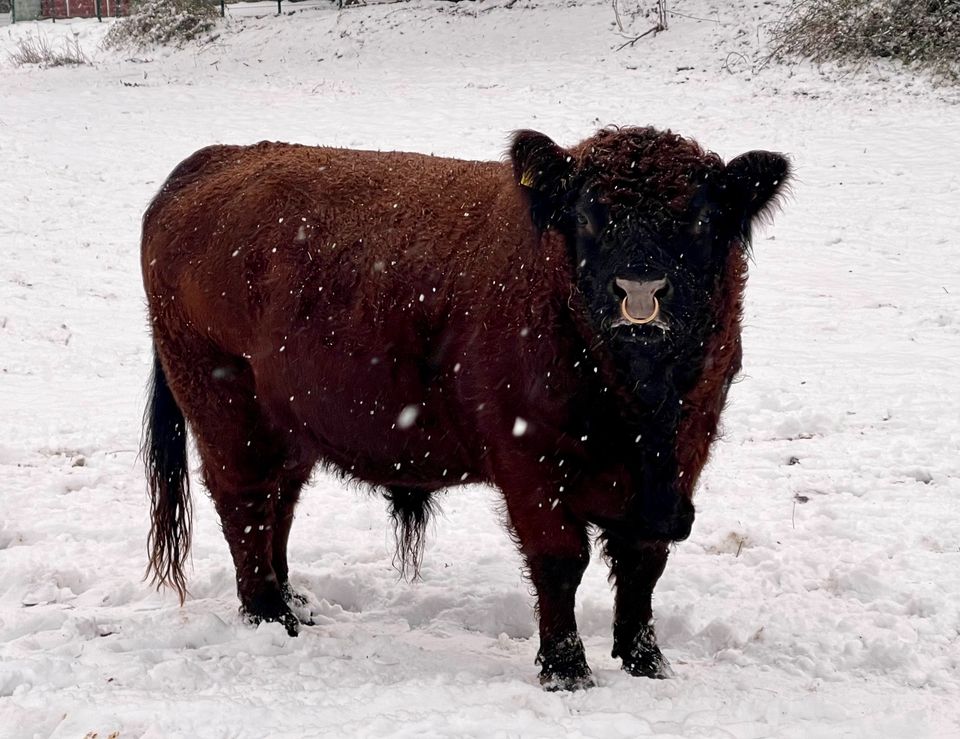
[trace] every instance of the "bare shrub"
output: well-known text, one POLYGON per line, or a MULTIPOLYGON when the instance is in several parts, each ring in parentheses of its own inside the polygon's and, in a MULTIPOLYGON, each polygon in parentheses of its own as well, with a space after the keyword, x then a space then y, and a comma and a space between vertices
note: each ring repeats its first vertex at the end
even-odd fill
POLYGON ((76 36, 72 40, 63 38, 59 50, 53 47, 45 35, 38 33, 34 36, 28 36, 19 40, 14 50, 9 53, 9 58, 16 66, 33 65, 39 65, 45 67, 51 67, 88 64, 89 60, 83 51, 76 36))
POLYGON ((628 40, 616 48, 617 52, 627 46, 632 46, 641 39, 651 34, 655 35, 668 29, 668 17, 667 0, 657 0, 653 4, 649 0, 633 3, 628 3, 624 10, 628 18, 628 25, 632 25, 637 19, 642 17, 647 23, 654 23, 642 33, 634 35, 626 31, 620 12, 619 0, 612 0, 612 4, 616 23, 619 30, 619 34, 628 40))
POLYGON ((145 47, 159 45, 170 45, 179 46, 199 38, 213 29, 219 17, 217 6, 208 0, 142 0, 135 3, 130 15, 115 22, 104 38, 103 47, 110 48, 145 47))
POLYGON ((816 62, 834 61, 851 62, 859 65, 871 58, 898 60, 909 66, 931 72, 935 77, 956 83, 960 81, 960 0, 795 0, 783 18, 772 30, 772 57, 781 59, 791 56, 805 56, 816 62))

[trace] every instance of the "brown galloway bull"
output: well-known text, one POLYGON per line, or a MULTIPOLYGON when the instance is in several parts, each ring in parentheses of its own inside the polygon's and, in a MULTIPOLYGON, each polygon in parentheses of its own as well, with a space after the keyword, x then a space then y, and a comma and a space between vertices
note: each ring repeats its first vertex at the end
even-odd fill
POLYGON ((271 143, 204 148, 177 166, 143 217, 142 266, 156 352, 144 447, 152 499, 151 569, 156 581, 185 593, 184 567, 191 535, 185 419, 197 443, 206 485, 215 503, 233 557, 242 609, 253 621, 280 621, 293 636, 300 624, 292 611, 286 548, 298 495, 317 463, 383 489, 398 529, 398 556, 415 568, 421 559, 423 530, 438 489, 483 481, 499 488, 538 599, 540 683, 553 690, 593 685, 574 617, 575 594, 597 532, 616 587, 613 651, 629 674, 661 678, 670 671, 655 641, 650 597, 666 563, 669 543, 688 537, 694 517, 692 494, 710 447, 731 381, 741 367, 741 310, 751 226, 771 205, 788 178, 788 161, 779 154, 754 150, 729 162, 672 133, 645 128, 606 129, 568 150, 532 130, 514 134, 507 164, 271 143))

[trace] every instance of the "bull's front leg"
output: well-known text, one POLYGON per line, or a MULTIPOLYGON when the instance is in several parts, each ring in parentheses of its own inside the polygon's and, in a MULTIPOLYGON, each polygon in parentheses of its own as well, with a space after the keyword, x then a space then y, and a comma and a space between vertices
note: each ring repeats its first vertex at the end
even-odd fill
POLYGON ((584 546, 579 553, 570 552, 564 555, 548 555, 526 556, 530 577, 537 591, 540 640, 537 662, 541 666, 540 683, 548 690, 572 690, 591 687, 595 684, 585 656, 584 648, 577 627, 574 614, 576 592, 589 559, 589 548, 584 546))
POLYGON ((561 504, 557 504, 548 497, 540 499, 524 491, 516 494, 503 490, 511 522, 526 563, 528 575, 536 591, 540 641, 537 662, 541 667, 540 682, 547 690, 572 690, 590 687, 595 684, 585 656, 574 613, 576 592, 588 563, 590 554, 589 540, 584 525, 571 517, 561 504))
POLYGON ((653 622, 652 603, 653 590, 665 567, 668 556, 668 544, 664 542, 623 543, 608 537, 605 547, 616 589, 612 656, 621 658, 623 669, 631 675, 652 678, 667 678, 672 676, 672 671, 657 643, 653 622))

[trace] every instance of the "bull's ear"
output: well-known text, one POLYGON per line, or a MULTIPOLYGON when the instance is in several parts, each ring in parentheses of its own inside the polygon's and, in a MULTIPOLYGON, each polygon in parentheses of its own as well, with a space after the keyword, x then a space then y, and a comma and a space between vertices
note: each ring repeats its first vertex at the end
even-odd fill
POLYGON ((533 224, 541 230, 551 225, 559 225, 563 211, 562 207, 563 199, 573 167, 573 157, 544 134, 529 130, 522 130, 514 133, 509 153, 512 163, 515 180, 529 199, 533 224))
POLYGON ((765 151, 751 151, 735 158, 728 163, 724 171, 723 188, 728 211, 736 220, 736 224, 745 240, 749 240, 751 225, 757 217, 768 216, 778 203, 778 197, 787 186, 791 170, 789 160, 782 154, 765 151))

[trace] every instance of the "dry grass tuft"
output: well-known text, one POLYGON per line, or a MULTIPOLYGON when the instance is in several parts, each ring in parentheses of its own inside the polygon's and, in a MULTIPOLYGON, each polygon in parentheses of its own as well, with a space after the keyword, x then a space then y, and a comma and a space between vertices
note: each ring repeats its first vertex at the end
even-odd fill
POLYGON ((10 60, 17 66, 32 65, 38 65, 44 67, 53 67, 89 64, 89 59, 83 51, 76 36, 72 40, 64 38, 59 50, 53 47, 46 36, 38 32, 35 36, 28 36, 18 41, 14 51, 9 53, 10 60))

